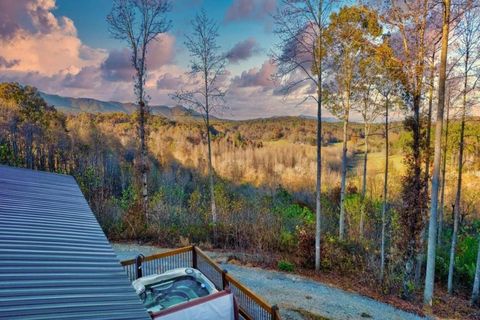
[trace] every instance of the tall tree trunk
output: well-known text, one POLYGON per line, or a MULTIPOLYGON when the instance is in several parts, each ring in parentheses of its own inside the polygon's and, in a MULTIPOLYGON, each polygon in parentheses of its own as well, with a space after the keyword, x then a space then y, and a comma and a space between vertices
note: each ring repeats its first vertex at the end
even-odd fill
POLYGON ((443 225, 444 212, 445 204, 445 196, 446 174, 447 153, 448 147, 449 121, 449 117, 450 105, 449 98, 447 101, 447 109, 444 140, 443 155, 442 169, 441 194, 440 206, 438 214, 439 215, 438 220, 438 230, 437 245, 441 245, 442 241, 443 225))
POLYGON ((431 147, 431 122, 432 118, 433 98, 434 89, 435 69, 435 47, 432 54, 432 61, 430 67, 430 82, 429 86, 428 109, 427 121, 426 144, 425 167, 425 180, 426 190, 428 193, 428 184, 430 176, 429 173, 430 173, 431 147))
POLYGON ((9 164, 12 165, 17 166, 19 163, 19 150, 17 140, 18 142, 18 127, 16 121, 10 125, 11 137, 11 141, 13 156, 13 163, 9 164))
POLYGON ((208 156, 209 183, 210 191, 212 221, 214 225, 214 243, 216 243, 217 237, 217 229, 216 225, 217 221, 217 211, 215 199, 214 188, 214 173, 212 159, 211 139, 210 120, 209 92, 208 88, 208 84, 209 70, 205 67, 204 71, 205 108, 206 124, 207 134, 208 156))
POLYGON ((403 186, 403 201, 407 205, 404 211, 405 225, 406 232, 404 241, 405 247, 405 266, 403 284, 403 296, 406 298, 411 298, 412 290, 412 285, 414 281, 416 258, 419 246, 419 233, 421 233, 422 224, 423 220, 422 216, 426 201, 426 195, 422 177, 421 154, 422 145, 421 140, 421 131, 422 125, 420 117, 420 109, 422 96, 424 72, 425 48, 425 34, 427 29, 427 25, 429 8, 429 0, 423 0, 421 11, 417 13, 422 16, 417 25, 416 36, 418 41, 417 46, 418 54, 415 53, 413 65, 415 72, 412 76, 411 92, 413 103, 413 118, 410 124, 407 121, 407 125, 411 128, 413 136, 413 141, 411 145, 412 154, 407 156, 409 176, 407 176, 405 182, 409 182, 403 186))
POLYGON ((26 124, 25 137, 25 166, 29 169, 33 169, 33 132, 32 124, 28 123, 26 124))
POLYGON ((363 239, 364 231, 364 224, 365 208, 365 204, 367 184, 367 172, 368 150, 369 127, 366 119, 365 118, 364 129, 365 132, 364 137, 364 157, 363 170, 362 189, 361 200, 362 204, 361 205, 360 226, 359 230, 360 234, 360 238, 363 239))
POLYGON ((454 215, 453 222, 453 229, 451 243, 450 251, 449 264, 448 278, 447 283, 447 290, 450 295, 453 293, 453 281, 454 263, 456 247, 459 221, 458 214, 458 210, 456 206, 454 206, 453 211, 454 215))
POLYGON ((344 120, 343 125, 343 143, 342 152, 341 181, 340 204, 339 230, 339 239, 344 241, 345 233, 345 207, 344 207, 346 188, 346 184, 347 162, 347 144, 348 132, 347 134, 348 126, 348 111, 346 111, 344 120))
POLYGON ((385 238, 386 220, 388 189, 388 179, 389 157, 389 117, 388 119, 389 113, 389 101, 387 97, 385 105, 385 166, 384 179, 383 194, 382 217, 381 244, 381 257, 380 274, 380 278, 383 282, 384 277, 385 263, 385 238))
POLYGON ((450 255, 448 279, 448 293, 452 295, 453 287, 453 278, 455 254, 456 248, 458 229, 459 219, 461 204, 462 183, 463 169, 464 143, 465 122, 466 114, 467 100, 468 78, 469 56, 469 50, 466 50, 465 58, 464 71, 464 86, 463 91, 462 112, 460 136, 459 154, 458 161, 458 169, 457 186, 455 199, 454 212, 454 226, 452 236, 450 255))
POLYGON ((480 278, 480 242, 479 242, 477 254, 476 267, 473 286, 472 293, 471 301, 472 305, 477 305, 479 300, 479 296, 480 278))
POLYGON ((362 198, 366 198, 367 180, 367 167, 368 147, 369 130, 367 122, 365 123, 364 128, 365 133, 364 138, 364 156, 363 171, 362 190, 362 198))
POLYGON ((146 48, 144 43, 141 48, 141 60, 137 62, 137 52, 135 48, 134 62, 137 73, 137 91, 139 103, 139 128, 141 155, 141 167, 140 169, 141 173, 142 195, 142 207, 144 216, 147 222, 149 221, 148 210, 148 178, 147 155, 146 132, 146 128, 145 130, 147 113, 144 92, 146 48))
POLYGON ((141 169, 140 167, 141 172, 142 194, 142 206, 144 215, 148 222, 148 199, 147 176, 147 158, 146 135, 145 131, 146 115, 146 108, 143 96, 139 102, 140 111, 139 120, 139 129, 141 148, 141 169))
POLYGON ((209 179, 210 194, 211 200, 212 221, 215 225, 217 221, 217 214, 215 198, 214 191, 214 177, 212 160, 211 139, 210 130, 209 113, 206 113, 207 131, 208 156, 209 179))
MULTIPOLYGON (((434 83, 435 73, 435 48, 433 48, 432 61, 430 67, 430 76, 428 104, 428 109, 426 129, 426 141, 425 168, 424 181, 425 191, 428 195, 428 187, 430 175, 429 176, 430 170, 431 146, 431 125, 433 102, 434 83)), ((415 274, 415 283, 419 286, 422 274, 424 258, 425 254, 425 244, 426 224, 427 212, 421 215, 424 221, 422 225, 422 229, 420 237, 421 244, 420 245, 420 251, 417 256, 417 262, 415 274)))
POLYGON ((316 184, 316 219, 315 242, 315 270, 320 272, 321 262, 321 206, 321 185, 322 163, 322 156, 321 152, 322 142, 322 71, 322 62, 323 38, 322 40, 323 32, 323 0, 318 1, 318 15, 317 19, 318 23, 318 29, 317 46, 314 50, 313 55, 313 60, 318 61, 317 76, 317 134, 316 155, 317 159, 316 184))
MULTIPOLYGON (((322 140, 322 109, 322 71, 321 58, 320 56, 319 66, 317 92, 317 137, 316 154, 317 158, 316 187, 316 223, 315 246, 315 270, 320 271, 321 259, 321 190, 321 184, 322 162, 321 148, 322 140)), ((320 12, 321 12, 323 5, 322 1, 320 1, 320 12)))
MULTIPOLYGON (((422 215, 424 203, 424 193, 423 182, 421 172, 421 145, 420 140, 421 136, 420 107, 421 95, 415 94, 413 98, 413 118, 412 131, 413 135, 412 152, 412 159, 410 164, 411 168, 412 181, 409 190, 402 191, 409 196, 408 201, 410 201, 407 211, 408 216, 406 220, 406 230, 405 240, 406 244, 404 261, 405 265, 403 283, 403 292, 402 296, 407 299, 411 298, 411 289, 414 282, 416 259, 418 251, 418 226, 422 219, 422 215)), ((408 200, 404 199, 405 203, 408 200)))
POLYGON ((49 143, 48 148, 48 167, 50 172, 56 172, 55 157, 55 147, 53 143, 49 143))
POLYGON ((442 48, 440 66, 438 101, 435 137, 434 164, 432 178, 430 216, 428 238, 427 264, 425 281, 424 300, 424 304, 431 306, 432 302, 434 287, 435 262, 437 234, 437 216, 438 196, 441 159, 441 151, 443 124, 443 118, 445 102, 446 80, 446 71, 448 50, 450 13, 450 0, 444 0, 444 17, 442 31, 442 48))

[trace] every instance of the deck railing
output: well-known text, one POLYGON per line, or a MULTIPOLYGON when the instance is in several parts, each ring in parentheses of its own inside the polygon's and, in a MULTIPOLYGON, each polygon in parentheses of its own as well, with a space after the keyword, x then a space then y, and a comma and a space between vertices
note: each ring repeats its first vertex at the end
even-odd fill
POLYGON ((224 270, 202 251, 195 246, 189 246, 145 257, 141 255, 134 259, 122 261, 121 263, 131 282, 140 277, 161 273, 174 268, 191 267, 199 270, 215 285, 218 290, 222 290, 229 288, 233 292, 239 306, 240 318, 247 320, 280 320, 279 311, 276 305, 271 306, 259 296, 252 291, 224 270))

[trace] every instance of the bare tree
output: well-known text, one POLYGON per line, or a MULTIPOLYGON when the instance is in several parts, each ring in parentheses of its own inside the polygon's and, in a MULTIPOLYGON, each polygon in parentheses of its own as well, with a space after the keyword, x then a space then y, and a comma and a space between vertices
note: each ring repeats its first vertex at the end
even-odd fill
POLYGON ((447 64, 450 24, 450 0, 443 0, 444 11, 442 33, 442 44, 440 64, 438 98, 437 115, 435 133, 434 166, 432 176, 430 215, 428 238, 427 263, 426 270, 424 296, 424 303, 431 306, 432 302, 434 286, 435 262, 436 257, 437 227, 437 218, 438 196, 440 176, 442 134, 443 128, 443 120, 445 103, 447 64))
POLYGON ((476 89, 480 74, 480 70, 477 63, 480 59, 480 20, 479 16, 480 12, 478 8, 473 8, 470 10, 466 11, 456 30, 459 34, 458 53, 462 58, 463 70, 463 86, 461 94, 462 102, 460 111, 461 115, 460 140, 458 158, 458 173, 454 209, 454 225, 453 229, 450 256, 448 278, 448 293, 452 295, 453 287, 453 282, 454 264, 460 212, 461 212, 462 182, 464 159, 465 135, 465 128, 466 116, 468 112, 469 100, 469 93, 476 89))
POLYGON ((135 70, 134 91, 137 99, 139 116, 138 119, 138 132, 140 140, 140 151, 141 155, 140 172, 141 172, 143 209, 144 215, 147 216, 148 200, 147 175, 148 174, 147 157, 146 132, 145 128, 148 112, 144 87, 147 74, 147 66, 146 59, 148 48, 151 42, 158 39, 159 35, 168 31, 171 26, 171 22, 167 19, 166 15, 170 10, 171 6, 169 0, 114 0, 112 9, 110 13, 107 17, 107 21, 109 25, 109 30, 113 37, 126 42, 131 52, 131 62, 135 70))
POLYGON ((220 46, 216 43, 219 36, 218 25, 214 20, 208 18, 203 8, 196 16, 192 22, 193 31, 190 35, 186 35, 185 45, 190 53, 191 61, 189 75, 194 81, 198 80, 196 87, 192 90, 183 89, 172 95, 173 99, 185 104, 191 109, 201 113, 204 122, 207 135, 208 159, 208 170, 212 221, 214 224, 214 239, 216 234, 217 212, 214 190, 214 170, 212 160, 211 135, 212 133, 211 118, 212 114, 220 109, 225 107, 225 92, 222 87, 222 79, 225 74, 226 58, 224 54, 220 52, 220 46))
POLYGON ((305 102, 309 97, 316 101, 317 107, 316 169, 316 222, 315 245, 315 270, 320 271, 320 259, 321 219, 322 210, 321 205, 321 189, 322 155, 321 151, 322 137, 322 126, 323 64, 325 52, 324 35, 329 15, 332 9, 333 0, 306 0, 300 1, 282 0, 275 17, 275 33, 280 40, 272 56, 279 69, 275 77, 281 81, 283 93, 288 94, 303 86, 307 86, 315 92, 307 96, 302 102, 305 102))

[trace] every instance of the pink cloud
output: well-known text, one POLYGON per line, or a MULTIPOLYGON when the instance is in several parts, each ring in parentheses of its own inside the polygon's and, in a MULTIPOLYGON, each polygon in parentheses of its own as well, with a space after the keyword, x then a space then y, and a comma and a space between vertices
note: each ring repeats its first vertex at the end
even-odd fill
POLYGON ((158 89, 176 90, 183 86, 185 82, 181 75, 177 75, 177 76, 170 73, 166 73, 162 75, 157 79, 156 85, 158 89))
POLYGON ((174 59, 175 55, 175 46, 176 40, 175 36, 166 33, 160 35, 157 40, 151 42, 147 55, 147 65, 150 70, 155 70, 159 68, 164 65, 172 63, 174 59))
POLYGON ((271 60, 266 60, 260 68, 253 68, 243 72, 241 75, 236 77, 232 79, 232 87, 262 87, 265 89, 270 89, 274 87, 274 83, 271 76, 276 72, 276 67, 271 60))
POLYGON ((276 6, 276 0, 234 0, 230 7, 228 8, 223 21, 229 22, 233 21, 246 20, 261 20, 265 18, 275 10, 276 6))
POLYGON ((75 27, 72 20, 66 17, 55 17, 51 11, 55 8, 55 0, 15 0, 1 1, 0 12, 0 55, 6 61, 15 61, 16 63, 8 65, 11 70, 21 72, 36 72, 49 76, 59 73, 64 74, 75 74, 87 66, 98 65, 100 61, 105 60, 105 51, 100 49, 87 48, 77 36, 75 27), (88 56, 84 53, 88 51, 88 56))

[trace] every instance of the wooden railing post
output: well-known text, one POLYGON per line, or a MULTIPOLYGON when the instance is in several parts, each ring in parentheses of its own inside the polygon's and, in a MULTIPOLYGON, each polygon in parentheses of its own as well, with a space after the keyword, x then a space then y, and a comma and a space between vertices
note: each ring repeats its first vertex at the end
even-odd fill
POLYGON ((196 248, 193 244, 192 249, 192 267, 196 269, 197 269, 197 253, 196 248))
POLYGON ((278 311, 279 309, 277 305, 273 305, 271 308, 272 318, 272 320, 280 320, 278 316, 278 311))
POLYGON ((226 289, 227 288, 229 284, 228 285, 227 275, 228 271, 225 269, 223 269, 222 274, 222 289, 226 289))
POLYGON ((142 267, 142 263, 145 257, 143 254, 139 254, 136 258, 135 262, 136 278, 137 279, 142 277, 143 276, 142 267))

